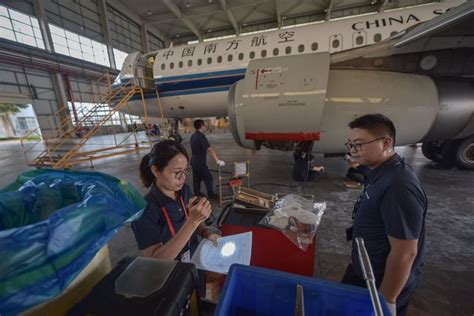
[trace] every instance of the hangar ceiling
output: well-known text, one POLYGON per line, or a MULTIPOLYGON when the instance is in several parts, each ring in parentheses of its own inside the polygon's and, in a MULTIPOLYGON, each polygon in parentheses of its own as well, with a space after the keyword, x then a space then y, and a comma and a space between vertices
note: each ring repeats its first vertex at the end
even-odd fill
POLYGON ((145 23, 160 31, 171 41, 176 44, 189 41, 250 32, 281 27, 298 24, 334 19, 349 16, 393 9, 397 8, 436 2, 432 0, 298 0, 294 1, 274 0, 142 0, 130 1, 126 0, 118 0, 124 5, 141 17, 145 23))

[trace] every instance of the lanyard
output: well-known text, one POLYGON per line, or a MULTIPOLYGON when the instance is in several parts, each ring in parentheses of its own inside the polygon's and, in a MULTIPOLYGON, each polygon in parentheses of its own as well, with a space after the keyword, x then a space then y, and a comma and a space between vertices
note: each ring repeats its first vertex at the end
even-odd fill
POLYGON ((367 190, 370 184, 366 184, 368 185, 364 185, 364 188, 362 193, 361 193, 354 206, 352 214, 352 219, 354 220, 356 216, 358 210, 360 206, 360 202, 361 203, 364 196, 365 195, 367 195, 367 190))
MULTIPOLYGON (((165 207, 162 207, 162 210, 165 217, 171 233, 173 237, 174 237, 176 233, 172 222, 165 207)), ((180 200, 183 211, 185 215, 186 219, 188 219, 188 213, 184 202, 182 196, 180 196, 180 200)))

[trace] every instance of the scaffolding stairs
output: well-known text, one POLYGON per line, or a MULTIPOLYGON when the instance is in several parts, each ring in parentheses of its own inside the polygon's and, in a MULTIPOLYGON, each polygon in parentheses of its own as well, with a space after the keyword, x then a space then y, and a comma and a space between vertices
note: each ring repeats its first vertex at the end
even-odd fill
POLYGON ((109 147, 86 151, 81 150, 92 137, 96 135, 100 128, 112 119, 113 115, 123 108, 128 106, 128 102, 134 95, 139 94, 143 97, 144 93, 142 88, 133 84, 127 83, 115 88, 110 88, 109 92, 103 95, 99 95, 99 99, 93 108, 86 113, 82 113, 81 119, 76 122, 76 126, 73 126, 70 117, 68 108, 59 111, 53 116, 60 119, 56 129, 56 136, 52 138, 44 139, 44 150, 28 164, 35 167, 43 167, 57 169, 71 168, 73 165, 86 162, 90 162, 92 166, 92 160, 114 156, 121 154, 133 153, 139 150, 137 144, 122 143, 109 147), (108 107, 109 110, 103 114, 104 104, 113 105, 108 107), (97 114, 100 110, 103 115, 99 116, 97 114), (84 126, 93 126, 87 129, 84 126))

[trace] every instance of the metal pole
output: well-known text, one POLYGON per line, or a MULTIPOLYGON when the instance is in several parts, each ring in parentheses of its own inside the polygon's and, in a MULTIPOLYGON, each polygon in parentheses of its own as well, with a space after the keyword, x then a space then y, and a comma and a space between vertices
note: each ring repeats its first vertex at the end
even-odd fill
POLYGON ((78 116, 75 104, 74 102, 72 88, 69 76, 68 74, 64 74, 64 78, 66 85, 66 93, 69 100, 67 101, 71 102, 71 106, 73 111, 74 118, 76 123, 76 128, 80 129, 78 128, 82 127, 80 125, 78 116))
POLYGON ((355 240, 357 246, 359 258, 363 274, 364 280, 366 281, 369 291, 374 311, 376 316, 384 316, 382 309, 377 289, 375 283, 375 279, 372 268, 369 256, 365 247, 363 238, 357 237, 355 240))
POLYGON ((303 287, 299 284, 297 284, 296 290, 296 296, 295 311, 294 315, 297 316, 305 316, 304 301, 304 291, 303 287))

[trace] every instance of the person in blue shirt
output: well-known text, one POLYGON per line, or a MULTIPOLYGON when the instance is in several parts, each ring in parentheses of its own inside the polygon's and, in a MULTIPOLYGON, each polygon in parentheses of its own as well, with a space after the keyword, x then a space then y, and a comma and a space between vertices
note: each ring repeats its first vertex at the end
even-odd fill
POLYGON ((216 243, 218 235, 206 228, 203 222, 210 216, 212 210, 210 202, 203 197, 194 205, 195 197, 191 197, 189 186, 184 183, 186 177, 190 172, 187 153, 183 146, 171 140, 166 140, 155 144, 150 153, 143 157, 140 166, 140 176, 144 186, 150 189, 145 197, 147 204, 140 218, 132 223, 132 228, 134 232, 139 249, 143 251, 144 256, 153 258, 169 260, 177 260, 188 262, 198 246, 198 234, 216 243))
POLYGON ((314 161, 314 157, 311 153, 300 151, 294 152, 294 157, 295 161, 292 174, 293 179, 297 181, 303 181, 308 182, 313 181, 319 178, 321 174, 324 170, 324 166, 314 166, 312 165, 314 161))
POLYGON ((207 154, 208 152, 220 168, 221 167, 225 166, 225 162, 219 159, 216 152, 209 143, 204 133, 206 127, 204 122, 201 118, 194 121, 195 132, 190 139, 190 143, 192 154, 191 163, 193 175, 193 191, 196 196, 202 196, 204 195, 200 192, 201 182, 204 181, 208 194, 208 198, 212 199, 216 197, 213 186, 213 178, 207 165, 207 154))
POLYGON ((353 227, 349 229, 348 238, 353 240, 352 248, 351 263, 347 268, 342 282, 359 286, 365 286, 357 249, 354 241, 356 237, 362 237, 369 255, 378 289, 384 297, 393 315, 404 315, 410 300, 420 280, 421 269, 425 254, 425 221, 427 210, 427 198, 420 182, 413 171, 395 151, 396 132, 393 122, 383 114, 366 114, 349 123, 350 131, 347 146, 353 159, 362 166, 368 167, 369 171, 364 174, 364 189, 354 208, 353 215, 353 227))

